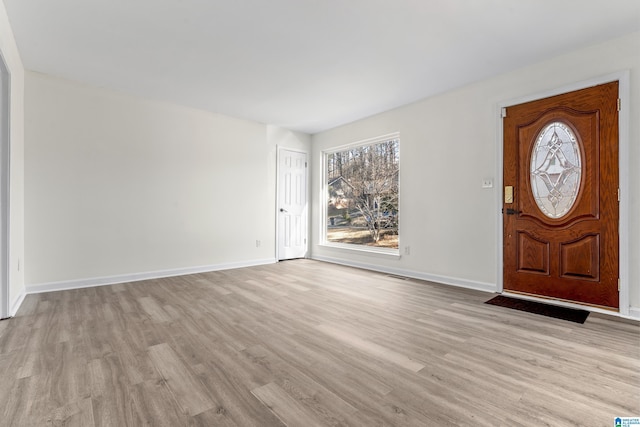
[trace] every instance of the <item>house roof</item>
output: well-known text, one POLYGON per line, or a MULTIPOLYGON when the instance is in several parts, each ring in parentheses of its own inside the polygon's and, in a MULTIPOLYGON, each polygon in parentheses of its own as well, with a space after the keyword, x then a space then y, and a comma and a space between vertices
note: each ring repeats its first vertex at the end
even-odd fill
POLYGON ((353 188, 353 186, 342 176, 338 176, 340 177, 330 179, 328 183, 329 186, 333 186, 334 185, 338 182, 341 181, 346 184, 353 188))

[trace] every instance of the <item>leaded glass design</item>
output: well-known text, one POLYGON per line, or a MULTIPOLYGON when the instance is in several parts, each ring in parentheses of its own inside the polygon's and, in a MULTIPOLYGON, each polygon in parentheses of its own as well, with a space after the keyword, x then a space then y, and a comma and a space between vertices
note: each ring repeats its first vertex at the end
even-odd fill
POLYGON ((582 171, 581 155, 576 136, 570 127, 561 122, 553 122, 542 129, 536 140, 531 159, 530 178, 534 198, 541 211, 548 217, 556 219, 562 217, 567 214, 576 201, 580 186, 582 171))

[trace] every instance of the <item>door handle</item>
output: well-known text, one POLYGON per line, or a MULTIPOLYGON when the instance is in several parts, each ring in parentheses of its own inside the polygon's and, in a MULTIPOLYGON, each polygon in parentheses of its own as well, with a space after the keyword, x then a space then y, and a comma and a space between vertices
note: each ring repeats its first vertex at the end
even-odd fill
POLYGON ((516 210, 511 208, 507 208, 506 211, 506 213, 504 208, 503 211, 503 213, 505 213, 508 215, 513 215, 522 213, 522 211, 516 210))
POLYGON ((283 208, 282 208, 280 208, 280 212, 285 213, 289 212, 285 209, 283 208))

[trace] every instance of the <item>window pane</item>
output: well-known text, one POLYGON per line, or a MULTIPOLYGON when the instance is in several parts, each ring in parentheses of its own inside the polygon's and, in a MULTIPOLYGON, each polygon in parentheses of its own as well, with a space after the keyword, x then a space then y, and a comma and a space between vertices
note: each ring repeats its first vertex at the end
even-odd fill
POLYGON ((535 201, 542 212, 550 218, 560 218, 567 214, 576 201, 580 187, 582 169, 580 151, 575 134, 568 126, 560 122, 555 122, 546 126, 539 134, 533 150, 531 161, 531 185, 535 201))
POLYGON ((398 249, 398 187, 399 165, 399 139, 390 139, 363 146, 359 146, 332 153, 326 154, 326 179, 328 191, 326 241, 332 242, 398 249))

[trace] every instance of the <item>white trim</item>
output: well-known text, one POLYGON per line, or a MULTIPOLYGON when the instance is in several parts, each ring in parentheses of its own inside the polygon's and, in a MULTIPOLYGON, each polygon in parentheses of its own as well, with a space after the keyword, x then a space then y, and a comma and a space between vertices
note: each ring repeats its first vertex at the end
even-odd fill
POLYGON ((628 314, 623 314, 619 312, 557 300, 548 299, 514 293, 497 291, 496 285, 489 283, 468 280, 464 279, 418 272, 407 270, 392 268, 358 262, 348 261, 341 259, 323 256, 312 256, 314 260, 326 262, 358 268, 405 277, 423 280, 431 282, 490 293, 501 293, 505 296, 571 308, 580 309, 626 319, 640 320, 640 307, 631 307, 628 314))
POLYGON ((215 271, 249 267, 270 264, 277 262, 272 258, 268 258, 222 264, 174 269, 149 272, 83 279, 55 282, 25 286, 27 294, 32 294, 57 291, 109 285, 154 279, 164 278, 185 275, 215 271))
POLYGON ((323 155, 332 154, 352 148, 356 148, 368 145, 372 145, 385 142, 396 139, 400 139, 400 132, 396 131, 391 133, 361 140, 354 142, 344 144, 339 146, 335 146, 329 149, 322 151, 323 155))
POLYGON ((306 198, 307 209, 305 233, 306 244, 305 245, 305 258, 309 256, 310 240, 310 225, 311 221, 310 194, 310 153, 305 150, 288 148, 288 147, 277 145, 276 164, 276 185, 275 228, 276 232, 275 239, 275 259, 280 261, 280 251, 279 244, 280 228, 279 224, 280 220, 279 212, 281 195, 280 194, 280 167, 281 151, 284 150, 297 153, 304 154, 307 165, 305 169, 306 191, 305 199, 306 198))
POLYGON ((383 266, 346 260, 341 258, 336 258, 316 255, 311 258, 320 261, 343 265, 358 268, 417 279, 458 287, 492 293, 496 293, 496 288, 495 284, 464 279, 418 272, 410 270, 391 268, 383 266))
MULTIPOLYGON (((499 249, 498 247, 499 257, 496 263, 497 268, 496 275, 495 292, 502 292, 503 283, 502 258, 502 254, 503 228, 501 211, 502 209, 503 187, 503 179, 502 164, 500 161, 495 174, 494 183, 495 187, 492 196, 494 205, 498 204, 498 209, 494 217, 494 222, 495 230, 497 230, 499 249)), ((500 144, 497 151, 499 151, 499 156, 502 156, 502 144, 500 144)), ((498 108, 496 114, 502 115, 502 113, 500 108, 498 108)), ((500 125, 503 123, 500 119, 500 125)), ((500 135, 502 132, 500 129, 500 135)))
POLYGON ((619 215, 619 277, 620 281, 619 302, 620 314, 625 316, 630 315, 630 252, 631 248, 630 229, 631 206, 630 201, 630 166, 631 162, 630 149, 630 109, 631 101, 630 78, 630 70, 619 72, 617 80, 619 81, 619 96, 622 105, 619 113, 619 184, 620 192, 619 215))
POLYGON ((351 251, 362 252, 368 254, 388 256, 396 258, 400 258, 400 254, 399 249, 379 247, 372 246, 343 243, 329 242, 321 243, 320 242, 319 246, 324 247, 343 250, 347 251, 351 251))
POLYGON ((26 292, 22 291, 11 306, 9 314, 10 317, 14 317, 17 313, 26 296, 26 292))
POLYGON ((3 132, 0 137, 0 251, 0 319, 10 316, 12 312, 10 305, 10 286, 11 282, 10 263, 10 207, 11 145, 11 74, 1 51, 0 53, 0 84, 3 88, 0 88, 0 122, 6 121, 6 123, 0 123, 3 132), (1 94, 6 91, 6 96, 1 94))
POLYGON ((624 70, 617 72, 574 83, 547 91, 499 102, 496 106, 495 114, 497 126, 497 187, 500 192, 496 202, 497 232, 497 291, 502 293, 504 289, 503 276, 503 217, 500 213, 502 209, 503 169, 503 120, 500 113, 503 108, 587 88, 614 81, 619 81, 619 97, 622 103, 622 107, 619 113, 619 181, 621 196, 619 208, 619 273, 620 281, 619 304, 619 314, 623 317, 628 317, 630 313, 629 303, 630 291, 629 281, 630 273, 629 255, 630 251, 630 241, 629 237, 630 225, 630 213, 631 207, 629 202, 630 188, 629 178, 630 162, 629 150, 630 146, 629 136, 631 95, 630 90, 630 70, 624 70))
POLYGON ((503 120, 505 116, 507 102, 499 102, 495 107, 494 117, 496 118, 497 130, 496 128, 497 141, 496 156, 497 154, 496 169, 496 174, 495 181, 497 190, 497 194, 494 200, 496 207, 495 221, 496 221, 497 254, 496 263, 496 291, 501 294, 504 288, 503 273, 504 275, 503 264, 503 247, 504 243, 503 232, 503 216, 502 212, 503 206, 503 197, 504 182, 503 178, 504 172, 504 161, 503 144, 504 146, 503 120))

